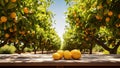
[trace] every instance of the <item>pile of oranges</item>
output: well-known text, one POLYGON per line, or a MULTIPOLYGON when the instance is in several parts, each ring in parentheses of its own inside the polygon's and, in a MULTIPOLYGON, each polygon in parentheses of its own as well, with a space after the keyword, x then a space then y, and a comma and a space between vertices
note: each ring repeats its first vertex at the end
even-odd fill
POLYGON ((52 58, 55 60, 66 59, 66 60, 75 59, 76 60, 81 58, 81 54, 80 50, 74 49, 70 51, 68 50, 62 51, 64 50, 59 50, 55 53, 52 54, 52 58))

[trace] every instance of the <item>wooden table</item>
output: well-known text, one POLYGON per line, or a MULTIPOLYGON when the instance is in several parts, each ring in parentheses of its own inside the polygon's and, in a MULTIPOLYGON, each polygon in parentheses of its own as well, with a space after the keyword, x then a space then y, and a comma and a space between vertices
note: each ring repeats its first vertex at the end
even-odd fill
POLYGON ((4 67, 3 66, 7 67, 12 66, 14 67, 13 68, 15 67, 13 66, 17 67, 18 67, 22 66, 26 68, 27 67, 31 68, 40 67, 48 68, 49 65, 49 68, 67 68, 71 67, 75 68, 73 67, 79 67, 77 68, 81 67, 79 66, 87 68, 89 65, 89 68, 92 67, 90 68, 94 68, 94 66, 120 66, 120 55, 112 55, 114 54, 108 55, 101 55, 91 54, 93 55, 87 54, 82 54, 82 58, 78 60, 71 60, 73 59, 69 60, 63 60, 65 59, 59 60, 54 60, 52 59, 52 55, 50 54, 10 54, 12 55, 8 54, 1 54, 0 57, 0 66, 4 67))

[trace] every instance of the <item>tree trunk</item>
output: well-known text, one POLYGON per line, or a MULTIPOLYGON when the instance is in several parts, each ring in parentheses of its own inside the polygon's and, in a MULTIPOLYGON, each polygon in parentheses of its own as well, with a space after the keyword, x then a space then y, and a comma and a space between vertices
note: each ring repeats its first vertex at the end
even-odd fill
POLYGON ((93 44, 92 45, 91 43, 90 47, 89 51, 90 50, 89 54, 92 54, 93 44))
POLYGON ((19 44, 16 44, 14 41, 14 45, 16 49, 16 52, 19 54, 21 54, 21 50, 19 48, 19 44))
POLYGON ((120 45, 120 40, 115 46, 115 47, 108 52, 111 54, 117 54, 117 50, 120 45))
POLYGON ((33 46, 34 50, 34 54, 36 54, 36 48, 37 47, 33 46))
POLYGON ((112 49, 108 52, 111 54, 117 54, 117 49, 112 49))
POLYGON ((35 48, 34 54, 38 54, 36 52, 36 50, 35 48))
POLYGON ((114 48, 112 48, 112 49, 108 47, 108 46, 104 44, 105 43, 100 41, 102 40, 98 40, 94 38, 95 42, 100 45, 105 49, 108 51, 109 51, 110 54, 117 54, 117 50, 120 45, 120 41, 116 44, 114 48))
POLYGON ((42 53, 43 55, 43 51, 44 51, 42 48, 42 53))
POLYGON ((103 43, 105 42, 102 42, 102 41, 95 38, 94 37, 94 41, 101 46, 106 50, 110 51, 111 49, 107 46, 103 43))

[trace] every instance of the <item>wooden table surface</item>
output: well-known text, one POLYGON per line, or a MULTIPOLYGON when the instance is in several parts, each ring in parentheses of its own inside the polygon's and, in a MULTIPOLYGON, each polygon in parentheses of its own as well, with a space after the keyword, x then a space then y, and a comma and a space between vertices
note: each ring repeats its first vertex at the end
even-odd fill
POLYGON ((54 60, 52 59, 52 55, 50 54, 0 54, 0 66, 120 66, 120 55, 112 55, 114 54, 108 55, 101 55, 91 54, 93 55, 87 54, 82 54, 82 58, 78 60, 72 60, 74 59, 68 60, 63 60, 65 59, 58 60, 54 60))

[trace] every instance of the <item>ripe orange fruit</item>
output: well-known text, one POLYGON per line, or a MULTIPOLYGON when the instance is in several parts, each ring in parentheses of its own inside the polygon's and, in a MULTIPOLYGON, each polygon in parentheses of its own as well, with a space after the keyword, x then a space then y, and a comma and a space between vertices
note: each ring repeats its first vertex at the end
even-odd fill
POLYGON ((100 20, 100 17, 97 15, 95 16, 97 20, 100 20))
POLYGON ((25 35, 25 31, 22 31, 21 34, 24 35, 25 35))
POLYGON ((15 18, 16 17, 16 13, 14 12, 13 11, 10 15, 11 18, 15 18))
POLYGON ((28 11, 28 8, 26 6, 23 10, 25 14, 26 13, 27 15, 28 11))
POLYGON ((113 14, 112 10, 111 12, 110 10, 108 13, 108 16, 112 16, 113 14))
POLYGON ((3 16, 1 18, 1 22, 7 22, 7 17, 3 16))
POLYGON ((61 58, 59 53, 55 53, 53 54, 52 55, 53 59, 55 60, 59 60, 61 58))
POLYGON ((56 52, 60 54, 60 58, 62 58, 64 53, 64 51, 63 50, 59 50, 56 52))
POLYGON ((13 29, 11 28, 8 30, 11 32, 13 32, 13 29))
POLYGON ((120 14, 118 14, 118 18, 120 19, 120 14))
POLYGON ((111 21, 110 20, 110 18, 108 17, 104 20, 107 22, 111 21))
POLYGON ((11 0, 11 2, 16 2, 16 0, 11 0))
POLYGON ((10 36, 7 32, 5 35, 5 38, 9 38, 10 36))
POLYGON ((64 52, 64 59, 67 59, 68 60, 72 58, 71 53, 70 51, 66 50, 64 52))
POLYGON ((75 49, 71 51, 72 57, 74 59, 80 59, 81 58, 81 54, 80 50, 75 49))
POLYGON ((119 24, 114 25, 117 27, 119 27, 119 24))
POLYGON ((90 39, 86 38, 84 39, 87 41, 90 39))

